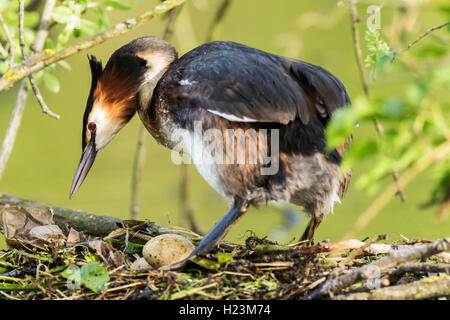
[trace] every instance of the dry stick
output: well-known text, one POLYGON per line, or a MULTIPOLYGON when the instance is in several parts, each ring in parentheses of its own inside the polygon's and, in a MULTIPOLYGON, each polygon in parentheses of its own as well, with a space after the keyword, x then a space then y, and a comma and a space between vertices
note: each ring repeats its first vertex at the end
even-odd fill
MULTIPOLYGON (((42 112, 56 119, 60 119, 60 116, 51 111, 46 104, 42 96, 38 87, 35 82, 33 75, 29 75, 29 79, 31 86, 39 104, 40 104, 42 112)), ((25 45, 24 36, 24 0, 19 0, 19 39, 22 56, 24 61, 26 59, 25 45)), ((39 31, 48 29, 48 21, 42 19, 39 27, 39 31)), ((55 0, 49 0, 53 9, 55 4, 55 0)))
POLYGON ((205 234, 199 225, 195 217, 193 208, 189 204, 189 169, 188 165, 182 162, 181 166, 180 193, 180 209, 182 216, 182 218, 186 220, 187 224, 191 230, 200 235, 204 235, 205 234))
POLYGON ((331 279, 326 282, 319 288, 306 297, 307 300, 318 299, 333 295, 339 292, 343 289, 357 282, 379 275, 380 272, 391 268, 399 264, 418 259, 425 259, 433 255, 441 252, 450 250, 450 238, 445 238, 434 242, 396 251, 392 251, 385 257, 372 263, 337 278, 331 279))
POLYGON ((379 235, 371 240, 364 244, 353 252, 349 254, 347 258, 346 258, 342 261, 341 262, 338 267, 339 267, 337 271, 339 272, 343 270, 348 263, 353 260, 356 256, 360 255, 363 251, 367 250, 373 244, 381 240, 385 240, 389 237, 386 233, 385 235, 379 235))
POLYGON ((140 124, 138 141, 134 161, 132 172, 131 200, 130 207, 130 219, 137 219, 137 216, 140 209, 139 206, 139 202, 141 186, 141 178, 142 172, 145 162, 145 139, 148 134, 146 128, 141 124, 140 124))
POLYGON ((436 30, 440 29, 448 25, 450 25, 450 22, 446 22, 446 23, 436 26, 433 27, 427 30, 422 34, 415 40, 408 45, 407 48, 408 49, 409 49, 414 45, 432 32, 436 30))
POLYGON ((10 46, 10 61, 9 68, 11 68, 14 66, 15 56, 15 48, 14 41, 9 31, 8 27, 5 22, 0 12, 0 23, 1 25, 8 42, 10 46))
MULTIPOLYGON (((132 174, 131 191, 130 214, 130 219, 136 219, 140 210, 139 206, 139 202, 141 187, 141 179, 143 168, 145 164, 145 157, 146 153, 145 146, 145 141, 148 134, 147 130, 141 122, 138 137, 138 141, 133 165, 132 174)), ((163 35, 163 39, 168 40, 173 33, 176 19, 182 7, 179 6, 172 9, 168 12, 168 21, 163 35)))
MULTIPOLYGON (((357 15, 356 0, 352 0, 350 3, 351 26, 352 30, 353 42, 354 51, 356 56, 360 77, 364 92, 367 97, 371 96, 370 95, 368 82, 365 74, 360 43, 359 38, 359 31, 357 25, 359 19, 357 15)), ((392 175, 397 188, 397 192, 402 202, 405 202, 405 197, 398 179, 398 174, 396 170, 392 170, 392 175)), ((380 122, 376 119, 374 119, 374 124, 377 132, 381 137, 384 133, 384 130, 380 122)))
MULTIPOLYGON (((29 90, 26 85, 26 78, 21 83, 18 93, 15 105, 12 112, 11 116, 0 150, 0 180, 2 179, 6 166, 12 151, 23 114, 28 96, 29 90)), ((55 0, 48 0, 45 4, 42 14, 41 20, 34 45, 34 46, 37 51, 41 51, 43 48, 49 31, 44 27, 48 25, 48 22, 51 18, 51 13, 55 4, 55 0)))
POLYGON ((29 92, 29 90, 26 85, 26 79, 21 82, 21 83, 16 100, 6 132, 0 148, 0 181, 2 178, 8 161, 12 151, 24 111, 29 92))
MULTIPOLYGON (((182 163, 181 166, 180 193, 180 210, 182 217, 182 219, 186 221, 191 230, 199 234, 203 235, 204 233, 196 220, 193 210, 189 203, 189 168, 187 164, 182 163)), ((216 38, 219 31, 219 27, 229 7, 231 0, 223 0, 223 1, 217 10, 215 15, 205 37, 205 42, 209 42, 216 38)))
MULTIPOLYGON (((182 163, 181 166, 180 193, 180 211, 183 219, 193 231, 199 234, 205 234, 201 228, 196 220, 193 210, 189 203, 189 168, 187 164, 182 163)), ((231 2, 231 0, 223 0, 214 17, 206 35, 205 42, 209 42, 213 40, 217 35, 220 24, 224 17, 231 2)))
POLYGON ((400 285, 377 289, 371 292, 357 293, 338 296, 333 299, 340 300, 419 300, 436 298, 441 297, 445 297, 450 295, 450 279, 443 279, 439 277, 430 277, 408 284, 400 285))
MULTIPOLYGON (((369 222, 389 203, 391 198, 397 193, 397 186, 395 182, 392 182, 376 200, 360 215, 353 226, 341 239, 350 239, 366 227, 369 222)), ((408 185, 415 177, 432 164, 443 159, 450 153, 450 141, 446 141, 432 151, 428 153, 412 166, 412 167, 405 171, 399 179, 399 182, 404 186, 408 185)))
POLYGON ((150 20, 161 15, 169 10, 182 4, 188 0, 166 0, 166 1, 158 5, 151 11, 145 12, 134 18, 128 19, 121 23, 117 24, 104 32, 89 38, 76 44, 60 50, 55 53, 50 53, 42 52, 34 55, 22 63, 6 72, 0 79, 0 91, 10 87, 16 82, 50 65, 75 54, 98 45, 110 39, 117 37, 130 31, 150 20))
POLYGON ((420 274, 429 273, 442 273, 450 275, 450 265, 443 264, 427 263, 405 263, 397 268, 388 270, 383 274, 381 278, 388 280, 389 284, 394 284, 406 273, 420 274))
POLYGON ((215 16, 208 31, 206 38, 205 37, 206 42, 210 42, 211 41, 215 38, 217 38, 217 33, 219 32, 220 26, 221 23, 231 3, 231 0, 223 0, 219 8, 216 12, 215 16))
MULTIPOLYGON (((90 235, 99 236, 105 236, 120 227, 123 221, 122 219, 94 214, 84 212, 80 210, 75 210, 53 206, 18 197, 4 193, 0 193, 0 211, 6 207, 15 208, 34 208, 52 210, 53 216, 56 224, 63 226, 67 223, 76 230, 90 235)), ((157 235, 167 229, 156 224, 152 224, 149 226, 152 236, 157 235)))

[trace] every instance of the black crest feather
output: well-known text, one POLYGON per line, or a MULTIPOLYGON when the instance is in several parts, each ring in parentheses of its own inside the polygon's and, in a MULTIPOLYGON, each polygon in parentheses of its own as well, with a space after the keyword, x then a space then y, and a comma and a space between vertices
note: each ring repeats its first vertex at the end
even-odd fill
POLYGON ((91 87, 84 114, 83 118, 82 141, 82 149, 83 151, 87 143, 86 138, 86 129, 88 117, 92 109, 93 104, 94 100, 94 92, 97 85, 98 81, 102 74, 103 67, 101 62, 93 55, 88 55, 89 62, 90 66, 92 79, 91 82, 91 87))

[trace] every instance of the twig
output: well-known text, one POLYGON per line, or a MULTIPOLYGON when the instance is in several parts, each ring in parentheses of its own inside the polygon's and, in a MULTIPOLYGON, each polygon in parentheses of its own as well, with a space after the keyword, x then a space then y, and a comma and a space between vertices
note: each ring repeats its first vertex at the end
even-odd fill
POLYGON ((231 0, 223 0, 215 15, 209 28, 206 36, 205 39, 206 42, 209 42, 216 38, 220 28, 221 22, 223 19, 231 3, 231 0))
MULTIPOLYGON (((38 209, 43 210, 52 210, 53 216, 56 224, 63 226, 67 223, 79 232, 83 232, 90 235, 99 236, 105 236, 120 227, 124 220, 117 218, 88 213, 78 210, 74 210, 58 207, 29 200, 3 193, 0 193, 0 211, 4 208, 21 208, 34 210, 38 209)), ((162 233, 166 229, 156 224, 152 224, 147 227, 147 231, 150 230, 152 235, 158 235, 161 229, 162 233)))
POLYGON ((347 295, 336 296, 334 299, 341 300, 420 300, 450 296, 450 279, 443 279, 440 277, 431 277, 422 280, 407 284, 382 288, 377 289, 371 292, 363 293, 355 293, 347 295))
POLYGON ((134 18, 128 19, 123 22, 116 25, 104 32, 73 45, 51 54, 44 52, 34 55, 22 63, 6 72, 0 79, 0 91, 10 87, 18 81, 50 65, 75 54, 98 45, 110 39, 117 37, 130 31, 150 20, 161 15, 169 10, 182 4, 188 0, 166 0, 166 1, 158 5, 151 11, 145 12, 134 18))
POLYGON ((191 230, 200 235, 204 235, 205 234, 199 225, 195 217, 194 212, 192 208, 189 203, 189 168, 187 164, 182 163, 181 166, 180 191, 180 210, 182 217, 182 219, 186 220, 187 224, 191 230))
MULTIPOLYGON (((42 112, 56 119, 60 119, 60 116, 56 114, 49 109, 42 96, 38 87, 35 82, 34 78, 32 74, 28 76, 30 83, 37 100, 41 107, 42 112)), ((25 45, 24 36, 24 0, 19 0, 19 39, 22 56, 24 61, 26 59, 25 45)), ((43 30, 47 30, 48 20, 46 17, 44 20, 44 14, 39 27, 39 31, 43 30)), ((51 8, 53 8, 55 4, 55 0, 49 0, 48 3, 50 3, 51 8)))
POLYGON ((19 0, 18 13, 18 20, 19 38, 19 42, 23 60, 26 60, 25 46, 24 33, 24 2, 23 0, 19 0))
MULTIPOLYGON (((201 228, 196 220, 193 209, 189 204, 189 194, 188 190, 189 186, 189 167, 185 163, 181 164, 180 193, 180 210, 182 218, 193 231, 199 234, 205 234, 201 228)), ((231 0, 223 0, 214 17, 206 35, 205 42, 209 42, 213 40, 217 35, 220 24, 224 17, 231 3, 231 0)))
MULTIPOLYGON (((136 219, 140 209, 139 206, 139 202, 141 186, 141 177, 145 161, 146 150, 145 147, 145 141, 148 133, 145 127, 141 123, 140 126, 137 147, 136 149, 132 173, 131 199, 130 206, 130 215, 131 219, 136 219)), ((176 18, 177 18, 180 12, 182 7, 181 6, 175 7, 168 12, 168 21, 163 35, 163 39, 167 40, 173 35, 176 18)))
POLYGON ((11 68, 14 66, 15 56, 15 48, 14 41, 9 31, 8 27, 5 22, 0 12, 0 23, 1 25, 8 42, 10 46, 10 61, 9 68, 11 68))
POLYGON ((343 289, 357 282, 371 278, 377 275, 383 271, 402 263, 418 259, 424 259, 441 252, 450 250, 450 238, 445 238, 431 243, 424 244, 401 250, 389 252, 387 256, 383 258, 337 278, 331 279, 326 282, 319 288, 306 297, 306 299, 319 299, 339 292, 343 289))
MULTIPOLYGON (((8 126, 7 130, 0 149, 0 181, 2 178, 8 161, 14 145, 17 134, 19 128, 28 96, 29 90, 26 85, 26 80, 23 80, 20 86, 17 97, 8 126)), ((44 46, 48 32, 46 28, 51 17, 51 13, 55 4, 55 0, 48 0, 43 10, 39 29, 36 36, 35 45, 36 50, 41 51, 44 46)), ((22 38, 21 42, 24 42, 22 38)))
POLYGON ((53 118, 57 119, 61 118, 59 117, 61 116, 53 112, 49 109, 42 96, 38 87, 35 82, 34 78, 31 74, 29 77, 29 79, 30 83, 37 100, 41 107, 41 109, 43 113, 48 115, 53 118))
POLYGON ((182 7, 182 5, 179 6, 174 8, 170 10, 167 14, 167 19, 168 19, 166 27, 163 34, 163 39, 167 41, 171 38, 174 32, 175 24, 176 20, 181 11, 182 7))
POLYGON ((422 34, 415 40, 409 44, 408 43, 407 49, 411 49, 410 48, 421 40, 432 32, 436 30, 440 29, 448 25, 450 25, 450 22, 447 22, 440 25, 435 26, 427 30, 422 34))
POLYGON ((141 178, 142 172, 145 162, 145 156, 146 152, 145 147, 145 139, 148 134, 146 129, 141 123, 140 125, 137 147, 134 160, 132 172, 131 194, 130 211, 130 219, 136 219, 138 214, 140 210, 139 206, 139 202, 141 186, 141 178))
POLYGON ((359 37, 359 31, 357 27, 357 24, 359 20, 357 15, 356 0, 351 0, 350 4, 351 26, 353 39, 353 46, 357 62, 361 82, 363 89, 366 96, 370 96, 369 87, 367 79, 364 71, 364 67, 363 63, 362 54, 359 37))
MULTIPOLYGON (((29 91, 26 85, 26 80, 23 80, 20 86, 17 97, 8 126, 7 130, 0 149, 0 180, 1 180, 14 145, 17 134, 19 128, 26 103, 28 97, 29 91)), ((42 14, 39 30, 37 33, 34 46, 37 51, 41 51, 43 49, 48 33, 47 29, 45 28, 48 24, 48 22, 51 18, 51 13, 55 4, 55 0, 48 0, 45 4, 42 14)))
POLYGON ((450 275, 450 265, 429 263, 406 263, 397 268, 388 270, 381 276, 388 281, 387 285, 395 284, 405 273, 421 274, 428 273, 442 273, 450 275))
MULTIPOLYGON (((357 15, 356 0, 350 0, 350 7, 351 25, 352 31, 354 52, 355 52, 357 63, 363 90, 366 96, 369 97, 370 95, 369 87, 366 75, 365 75, 363 62, 361 48, 359 38, 359 31, 356 24, 360 21, 357 15)), ((392 174, 397 190, 396 194, 399 195, 402 202, 405 202, 405 197, 398 179, 398 174, 396 170, 392 170, 392 174)), ((384 133, 384 130, 380 122, 376 119, 374 119, 374 124, 377 132, 381 137, 384 133)))
MULTIPOLYGON (((397 192, 397 184, 393 181, 375 201, 360 215, 352 227, 343 237, 343 239, 349 239, 354 237, 358 233, 365 228, 370 221, 388 204, 390 200, 397 192)), ((413 165, 412 167, 405 171, 399 179, 399 182, 404 186, 408 185, 416 176, 435 162, 439 161, 445 157, 450 153, 450 141, 446 141, 432 151, 428 153, 413 165)))
POLYGON ((1 180, 5 171, 7 163, 11 154, 15 141, 21 122, 29 92, 29 90, 26 85, 26 79, 21 82, 21 84, 17 96, 16 100, 6 132, 4 137, 2 143, 0 150, 0 180, 1 180))
POLYGON ((339 272, 345 268, 346 264, 347 264, 357 256, 361 254, 361 253, 369 248, 373 244, 381 240, 386 240, 389 236, 385 234, 386 235, 379 235, 361 246, 358 248, 353 252, 339 264, 338 272, 339 270, 339 272))

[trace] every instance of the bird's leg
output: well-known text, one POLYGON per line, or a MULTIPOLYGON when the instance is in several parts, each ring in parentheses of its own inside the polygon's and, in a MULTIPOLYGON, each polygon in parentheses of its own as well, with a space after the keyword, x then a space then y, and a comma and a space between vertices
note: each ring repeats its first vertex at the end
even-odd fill
POLYGON ((310 244, 312 244, 314 239, 314 234, 320 223, 322 222, 323 218, 313 217, 312 217, 309 222, 302 236, 301 237, 300 242, 305 241, 306 241, 310 244))
POLYGON ((229 230, 247 211, 248 207, 248 203, 241 201, 235 201, 234 205, 214 226, 205 236, 199 244, 190 255, 186 258, 174 264, 167 266, 162 267, 158 270, 171 270, 176 269, 184 265, 184 263, 200 254, 205 254, 211 251, 223 238, 227 234, 229 230))

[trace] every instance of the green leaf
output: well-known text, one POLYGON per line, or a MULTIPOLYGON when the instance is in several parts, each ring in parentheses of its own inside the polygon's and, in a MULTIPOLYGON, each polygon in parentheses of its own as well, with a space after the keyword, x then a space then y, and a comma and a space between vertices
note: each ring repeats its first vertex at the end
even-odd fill
POLYGON ((207 269, 212 270, 217 270, 220 268, 220 264, 210 259, 204 257, 198 256, 194 258, 191 261, 200 266, 207 269))
POLYGON ((58 93, 60 89, 60 85, 58 79, 52 74, 48 72, 45 72, 43 77, 44 83, 45 85, 48 90, 54 93, 58 93))
POLYGON ((232 259, 232 255, 229 253, 219 253, 217 257, 217 260, 219 264, 222 264, 227 262, 231 260, 232 259))
POLYGON ((116 0, 106 0, 102 2, 101 5, 105 7, 111 7, 115 9, 122 10, 130 10, 131 8, 131 7, 127 2, 116 0))
POLYGON ((54 49, 55 47, 53 40, 50 38, 46 38, 45 43, 45 48, 48 49, 54 49))
POLYGON ((69 265, 61 274, 62 276, 67 279, 70 280, 75 283, 81 283, 80 280, 80 269, 78 266, 74 265, 69 265))
POLYGON ((62 23, 64 24, 69 22, 72 18, 73 12, 70 8, 63 6, 61 6, 54 8, 52 12, 52 19, 58 23, 62 23))
POLYGON ((133 254, 136 253, 141 254, 144 246, 145 245, 137 243, 129 242, 128 241, 128 245, 125 251, 125 253, 129 254, 133 254))
POLYGON ((61 60, 56 63, 65 69, 69 71, 73 70, 72 69, 72 66, 71 68, 70 64, 63 60, 61 60))
POLYGON ((80 272, 80 279, 81 283, 89 289, 97 293, 103 290, 105 286, 109 281, 110 279, 106 268, 101 265, 97 263, 89 263, 82 266, 80 272))
POLYGON ((95 35, 99 30, 99 28, 97 24, 85 19, 81 19, 80 24, 80 28, 83 33, 89 35, 95 35))
POLYGON ((108 27, 109 25, 109 21, 108 17, 105 12, 101 7, 98 7, 96 11, 97 13, 97 23, 99 30, 99 32, 105 31, 108 27))
POLYGON ((447 51, 447 50, 444 46, 432 45, 422 45, 417 48, 411 48, 411 52, 415 57, 420 58, 440 58, 446 55, 447 51))
POLYGON ((66 26, 60 34, 58 35, 57 42, 56 50, 59 50, 63 48, 70 38, 70 34, 71 35, 74 28, 74 25, 72 24, 67 24, 66 26))
POLYGON ((373 139, 365 139, 367 140, 360 139, 355 141, 350 147, 345 157, 351 159, 353 163, 355 163, 376 154, 379 150, 379 146, 377 142, 378 136, 373 139))
POLYGON ((24 27, 27 28, 33 28, 38 25, 38 24, 40 20, 40 16, 38 12, 34 12, 26 11, 24 13, 24 27))
POLYGON ((9 68, 9 66, 7 62, 5 61, 0 61, 0 74, 2 74, 6 72, 9 68))

